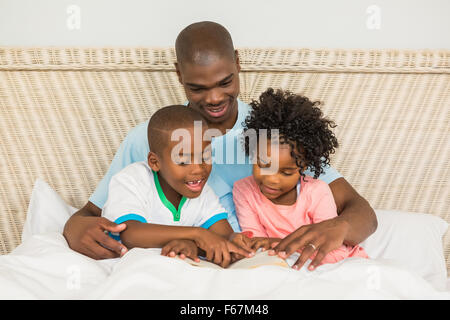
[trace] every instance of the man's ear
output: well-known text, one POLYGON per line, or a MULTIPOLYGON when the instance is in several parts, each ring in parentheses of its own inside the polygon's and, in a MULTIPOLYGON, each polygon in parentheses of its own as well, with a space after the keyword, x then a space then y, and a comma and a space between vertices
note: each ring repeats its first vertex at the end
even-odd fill
POLYGON ((158 172, 160 169, 160 160, 157 154, 153 152, 150 151, 148 154, 148 164, 149 166, 153 171, 158 172))
POLYGON ((181 83, 179 84, 183 84, 182 81, 181 73, 179 64, 177 63, 179 62, 176 62, 174 63, 178 79, 178 81, 181 83))
POLYGON ((241 70, 241 68, 240 63, 238 50, 235 50, 235 58, 236 66, 239 73, 241 70))

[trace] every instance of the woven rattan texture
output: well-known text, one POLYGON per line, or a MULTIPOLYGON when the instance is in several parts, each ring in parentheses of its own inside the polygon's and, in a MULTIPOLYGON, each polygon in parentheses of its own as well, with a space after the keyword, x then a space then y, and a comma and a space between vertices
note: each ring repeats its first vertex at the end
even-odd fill
MULTIPOLYGON (((132 127, 145 120, 160 107, 185 101, 185 96, 174 71, 175 54, 173 48, 14 48, 0 47, 0 206, 0 254, 8 253, 20 243, 20 237, 34 181, 39 177, 47 182, 71 205, 77 207, 84 205, 108 167, 123 138, 132 127)), ((288 89, 322 102, 323 112, 339 126, 335 129, 341 146, 331 162, 356 189, 377 209, 392 209, 429 213, 450 221, 450 51, 343 50, 279 49, 263 49, 243 48, 239 50, 242 70, 240 74, 242 100, 249 102, 268 87, 288 89)), ((444 242, 447 265, 450 270, 450 237, 448 232, 444 242)))

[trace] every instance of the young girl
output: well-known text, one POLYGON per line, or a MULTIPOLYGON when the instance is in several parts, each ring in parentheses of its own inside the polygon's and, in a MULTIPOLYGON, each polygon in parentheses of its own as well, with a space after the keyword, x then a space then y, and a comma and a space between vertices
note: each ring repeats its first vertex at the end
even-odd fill
MULTIPOLYGON (((244 141, 246 154, 253 160, 253 175, 235 182, 233 189, 233 198, 239 223, 243 232, 252 235, 251 243, 254 249, 270 249, 272 244, 279 241, 303 225, 317 223, 337 216, 337 210, 332 193, 327 183, 316 178, 323 172, 323 166, 329 164, 330 156, 338 145, 337 139, 330 128, 336 127, 333 122, 323 117, 317 102, 311 102, 308 98, 285 91, 269 89, 260 96, 259 101, 253 101, 251 115, 245 120, 244 134, 250 130, 256 132, 258 143, 251 144, 249 138, 244 141), (278 129, 279 145, 271 145, 270 129, 278 129), (267 139, 267 149, 262 153, 258 148, 263 133, 267 139), (278 153, 278 170, 273 172, 273 164, 269 160, 278 153), (272 172, 268 173, 268 168, 272 168, 272 172)), ((348 257, 369 257, 361 247, 344 245, 330 253, 322 260, 322 264, 337 262, 348 257)))

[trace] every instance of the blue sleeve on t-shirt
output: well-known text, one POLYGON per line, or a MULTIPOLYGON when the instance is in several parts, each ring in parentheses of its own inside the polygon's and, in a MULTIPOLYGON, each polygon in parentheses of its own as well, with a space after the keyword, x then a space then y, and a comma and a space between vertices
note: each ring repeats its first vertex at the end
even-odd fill
POLYGON ((146 161, 148 156, 149 150, 147 132, 148 120, 133 128, 128 134, 117 151, 107 172, 98 185, 96 189, 89 199, 93 204, 102 209, 108 198, 108 189, 111 178, 117 173, 129 164, 140 161, 146 161))

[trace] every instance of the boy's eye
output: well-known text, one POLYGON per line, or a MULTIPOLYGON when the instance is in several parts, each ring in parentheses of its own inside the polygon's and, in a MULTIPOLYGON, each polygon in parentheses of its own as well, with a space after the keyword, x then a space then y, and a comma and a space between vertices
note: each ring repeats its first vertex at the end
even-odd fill
POLYGON ((180 157, 180 158, 174 160, 174 162, 178 165, 184 166, 185 165, 189 164, 190 161, 188 160, 184 157, 180 157))

